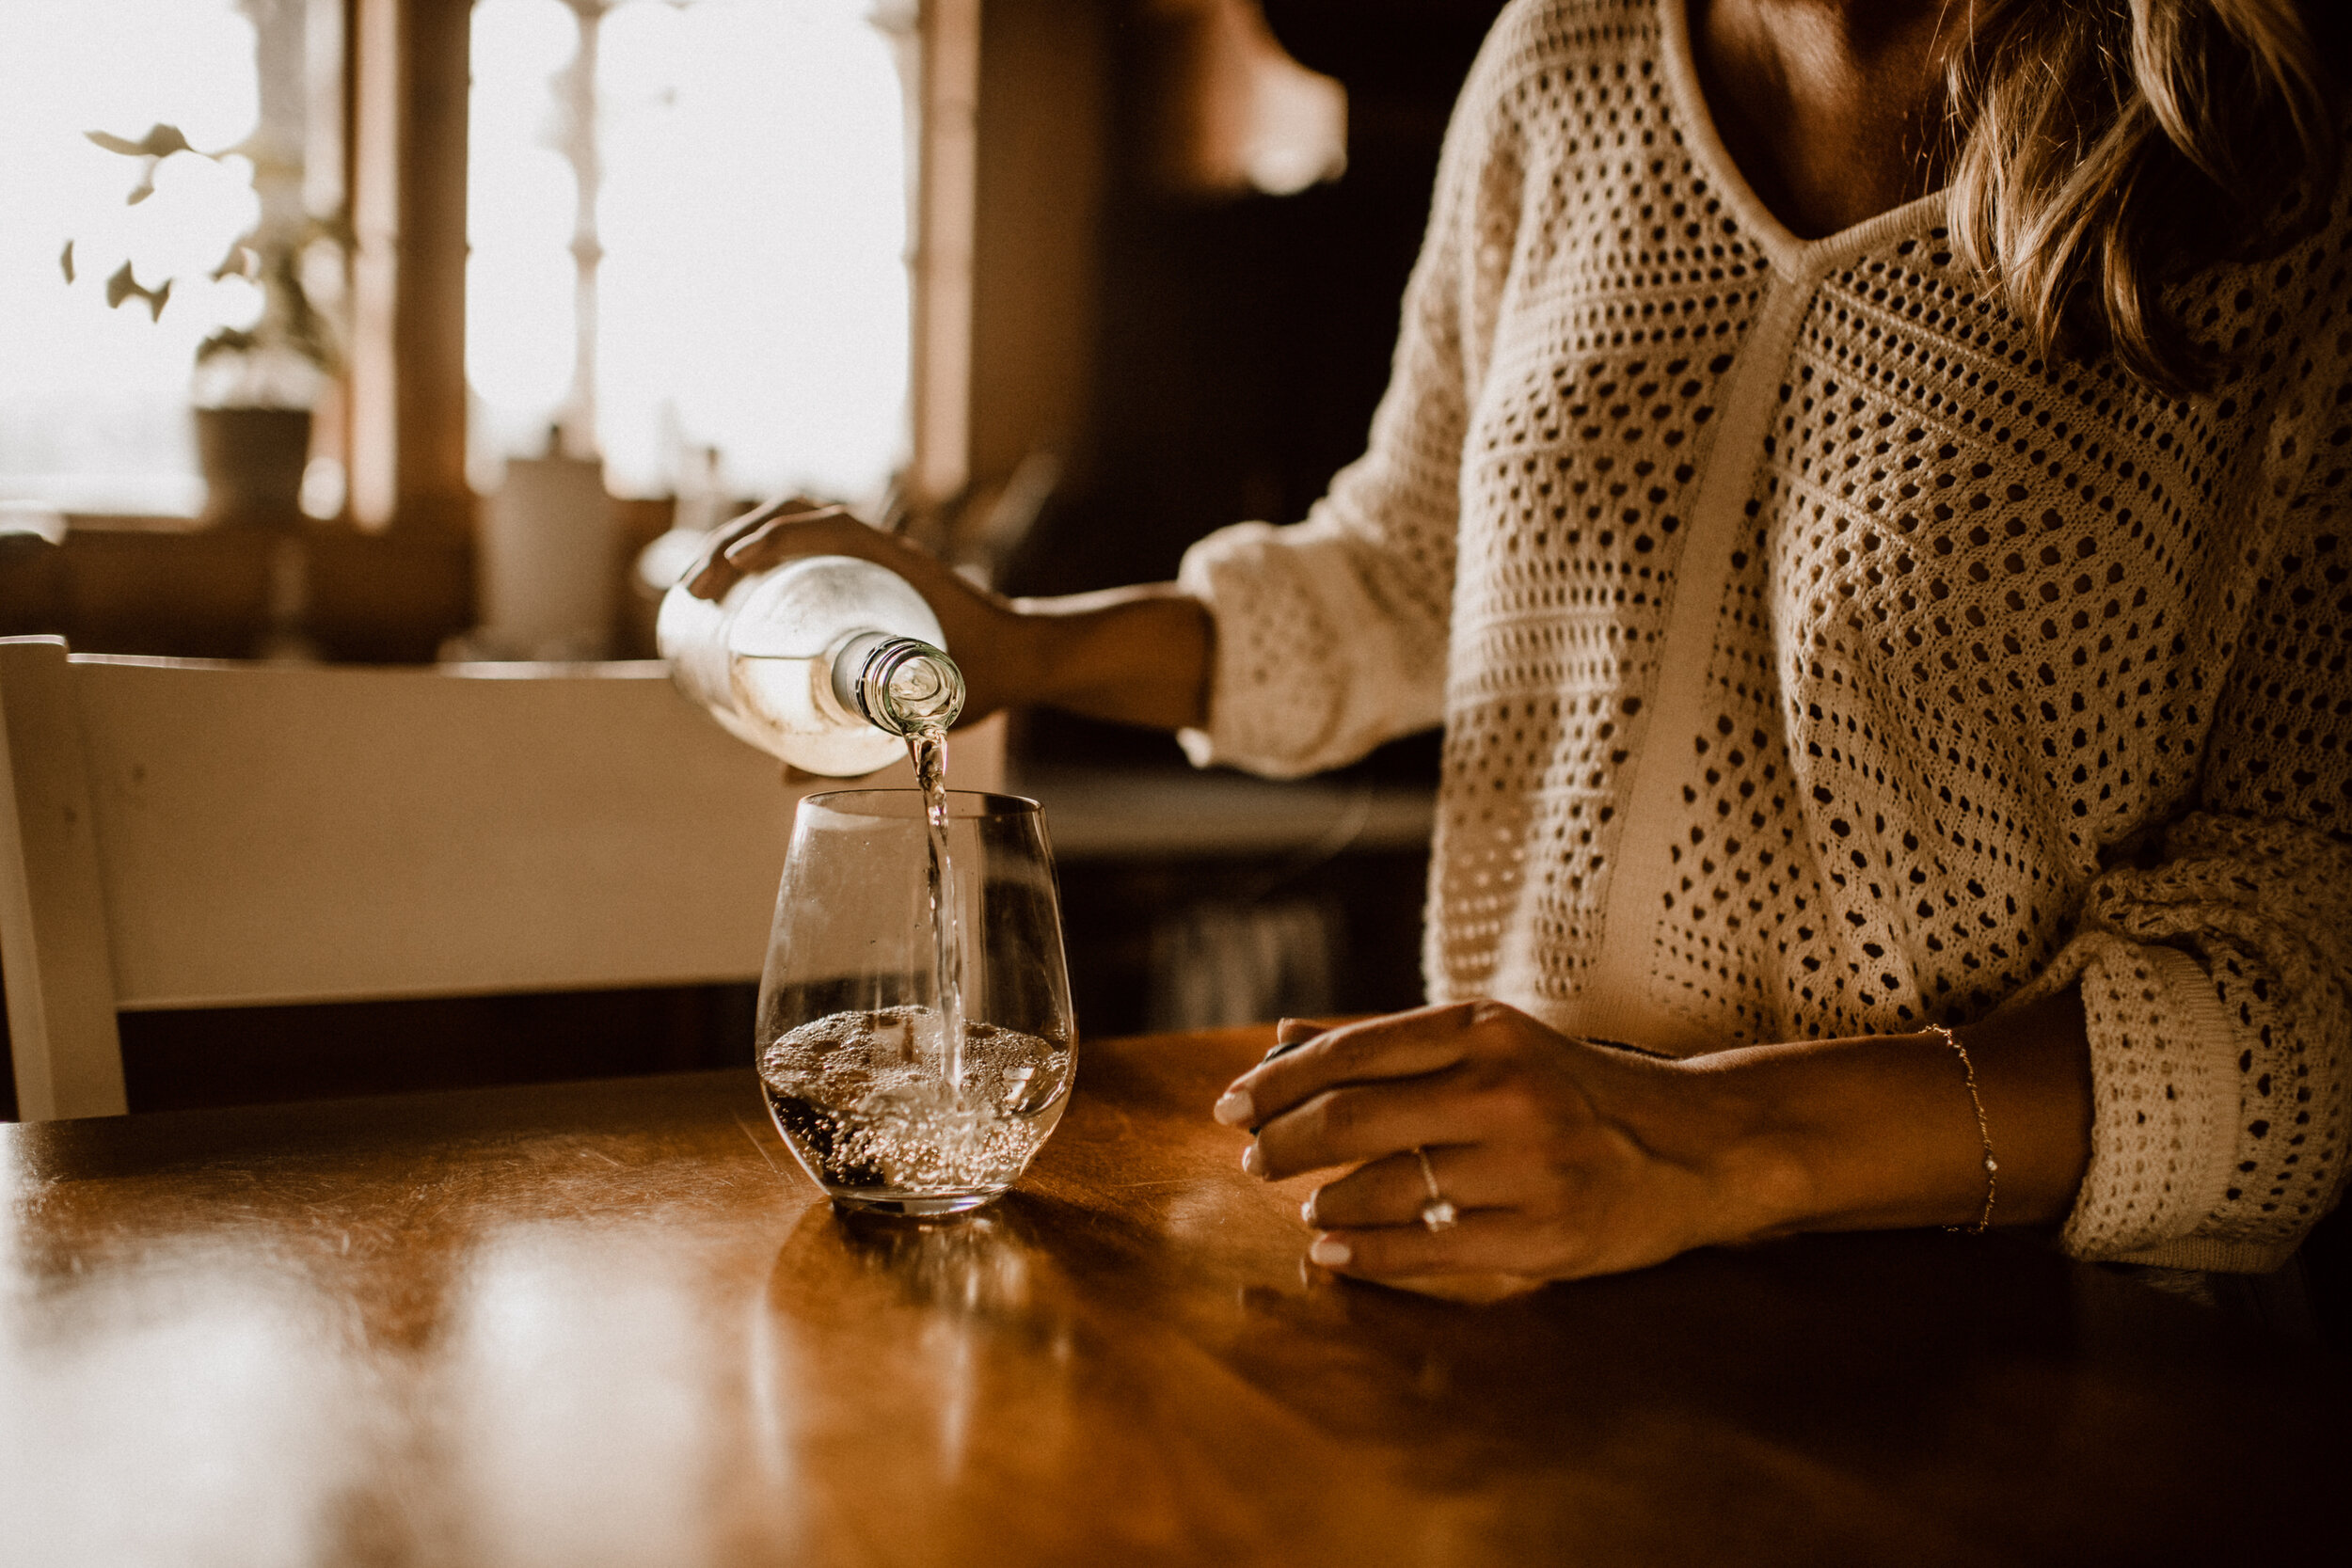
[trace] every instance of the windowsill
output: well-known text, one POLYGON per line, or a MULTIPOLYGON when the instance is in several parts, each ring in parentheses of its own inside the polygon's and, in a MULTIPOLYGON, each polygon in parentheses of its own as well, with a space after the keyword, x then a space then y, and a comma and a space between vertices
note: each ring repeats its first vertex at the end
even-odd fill
POLYGON ((195 516, 162 515, 69 513, 64 514, 69 534, 88 533, 184 534, 203 531, 209 526, 195 516))
POLYGON ((264 655, 295 632, 330 662, 430 663, 443 640, 471 624, 473 594, 470 539, 428 527, 365 535, 346 523, 317 523, 293 513, 213 523, 180 515, 70 514, 63 542, 0 561, 0 635, 63 635, 77 652, 233 659, 264 655))

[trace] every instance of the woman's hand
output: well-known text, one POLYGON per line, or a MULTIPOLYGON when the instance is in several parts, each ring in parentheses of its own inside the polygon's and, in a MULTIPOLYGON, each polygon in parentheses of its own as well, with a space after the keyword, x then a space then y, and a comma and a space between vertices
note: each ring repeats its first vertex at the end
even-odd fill
POLYGON ((1735 1079, 1690 1063, 1629 1053, 1567 1037, 1502 1003, 1477 1002, 1435 1006, 1331 1029, 1242 1075, 1215 1110, 1220 1121, 1257 1128, 1244 1168, 1269 1180, 1344 1164, 1358 1167, 1312 1195, 1303 1215, 1318 1232, 1309 1256, 1335 1271, 1380 1279, 1486 1272, 1561 1279, 1644 1267, 1697 1245, 1749 1239, 1771 1231, 1798 1201, 1792 1175, 1735 1079), (1420 1218, 1432 1197, 1416 1148, 1425 1150, 1438 1191, 1458 1211, 1457 1224, 1432 1230, 1420 1218))
POLYGON ((717 602, 743 578, 803 556, 851 555, 883 565, 910 583, 930 604, 966 683, 965 721, 970 721, 1036 696, 1034 626, 1009 601, 977 585, 903 539, 863 523, 842 507, 797 498, 769 504, 721 529, 700 561, 681 579, 693 595, 717 602))
POLYGON ((1219 1120, 1256 1131, 1243 1167, 1269 1180, 1343 1164, 1356 1168, 1314 1193, 1303 1216, 1318 1232, 1309 1257, 1337 1272, 1394 1281, 1472 1274, 1566 1279, 1646 1266, 1691 1248, 1810 1229, 1975 1227, 1992 1198, 1994 1224, 2051 1224, 2070 1212, 2090 1156, 2090 1072, 2082 1005, 2070 988, 1959 1030, 1968 1064, 1940 1031, 1746 1046, 1677 1060, 1627 1052, 1564 1036, 1512 1007, 1490 1000, 1438 1006, 1332 1028, 1286 1022, 1279 1038, 1305 1042, 1240 1076, 1214 1110, 1219 1120), (1458 1212, 1458 1223, 1433 1230, 1421 1221, 1431 1181, 1458 1212), (1999 1158, 1997 1196, 1985 1164, 1987 1135, 1999 1158))

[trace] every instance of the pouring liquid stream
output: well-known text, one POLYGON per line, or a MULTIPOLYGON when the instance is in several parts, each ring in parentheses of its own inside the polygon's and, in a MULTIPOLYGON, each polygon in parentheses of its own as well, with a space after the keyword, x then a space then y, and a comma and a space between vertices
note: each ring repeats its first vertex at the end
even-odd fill
POLYGON ((963 946, 958 927, 960 904, 947 838, 948 819, 946 784, 946 731, 937 722, 923 725, 906 736, 916 784, 923 795, 928 833, 927 891, 933 933, 937 983, 936 1002, 941 1024, 943 1076, 955 1090, 962 1089, 966 1022, 962 994, 963 946))
MULTIPOLYGON (((949 854, 946 768, 947 727, 960 716, 965 695, 961 676, 945 652, 919 640, 859 633, 825 659, 734 655, 730 662, 730 684, 739 705, 736 721, 755 743, 793 761, 797 747, 821 743, 863 768, 883 761, 863 748, 885 736, 903 739, 922 798, 927 832, 925 899, 932 930, 936 982, 934 1004, 940 1033, 939 1074, 954 1090, 963 1089, 969 1028, 963 1000, 963 956, 955 870, 949 854), (829 710, 838 716, 823 727, 829 710)), ((898 1054, 901 1067, 915 1067, 919 1053, 914 1034, 900 1032, 898 1054)))

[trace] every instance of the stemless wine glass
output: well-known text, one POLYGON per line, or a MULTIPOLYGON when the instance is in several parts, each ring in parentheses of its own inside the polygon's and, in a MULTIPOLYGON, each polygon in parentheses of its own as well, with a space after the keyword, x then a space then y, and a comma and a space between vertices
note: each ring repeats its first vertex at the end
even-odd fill
POLYGON ((1053 865, 1039 804, 1014 796, 947 792, 948 920, 961 962, 961 987, 942 987, 932 918, 930 841, 921 792, 863 789, 810 796, 800 804, 776 908, 759 998, 756 1052, 763 1089, 776 1125, 808 1174, 835 1202, 862 1209, 933 1216, 976 1208, 1009 1189, 1060 1118, 1074 1073, 1076 1048, 1053 865), (942 1020, 942 994, 960 990, 964 1026, 960 1061, 942 1020))

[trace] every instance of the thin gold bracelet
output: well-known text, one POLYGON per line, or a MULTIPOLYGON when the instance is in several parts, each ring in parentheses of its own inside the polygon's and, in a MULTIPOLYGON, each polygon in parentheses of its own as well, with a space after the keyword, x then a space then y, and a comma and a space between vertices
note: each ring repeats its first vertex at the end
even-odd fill
POLYGON ((1987 1120, 1972 1062, 1964 1046, 1951 1028, 1939 1024, 1928 1024, 1926 1030, 1941 1037, 1958 1056, 1964 1071, 1966 1087, 1974 1109, 1982 1145, 1982 1167, 1988 1180, 1982 1213, 1973 1226, 1953 1225, 1944 1227, 1954 1232, 1981 1234, 1989 1228, 1995 1202, 1997 1167, 1987 1120))

